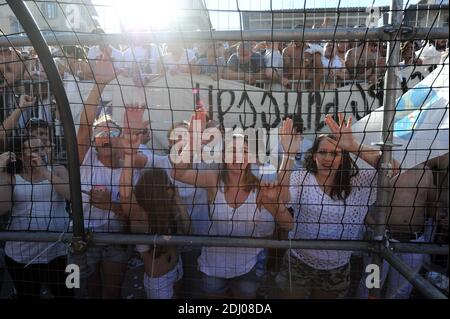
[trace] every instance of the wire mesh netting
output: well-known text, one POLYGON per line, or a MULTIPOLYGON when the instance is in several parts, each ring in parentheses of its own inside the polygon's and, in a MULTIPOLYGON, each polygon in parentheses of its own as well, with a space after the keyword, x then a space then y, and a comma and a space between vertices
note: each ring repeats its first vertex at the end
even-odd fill
POLYGON ((180 1, 102 1, 98 0, 46 1, 23 1, 46 41, 44 49, 29 35, 34 21, 18 13, 19 2, 0 1, 0 146, 0 199, 1 228, 0 297, 149 298, 153 299, 217 297, 254 298, 400 298, 444 297, 448 295, 448 55, 448 1, 395 1, 367 0, 358 7, 348 1, 180 1), (80 180, 74 181, 68 167, 71 159, 66 149, 76 142, 80 180), (75 289, 78 280, 67 282, 66 266, 80 267, 81 289, 75 289), (52 77, 42 57, 47 46, 60 77, 52 77), (53 81, 62 80, 69 105, 60 105, 53 81), (63 117, 70 111, 77 139, 63 129, 63 117), (81 189, 82 212, 74 208, 74 184, 81 189), (380 273, 374 275, 369 267, 382 265, 380 273), (79 216, 85 228, 74 221, 79 216))

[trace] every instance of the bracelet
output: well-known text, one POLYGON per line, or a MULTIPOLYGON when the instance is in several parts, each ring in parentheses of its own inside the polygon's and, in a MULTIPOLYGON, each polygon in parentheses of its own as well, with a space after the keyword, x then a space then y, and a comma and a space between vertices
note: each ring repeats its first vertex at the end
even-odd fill
POLYGON ((124 152, 124 155, 127 155, 132 156, 137 154, 139 152, 134 152, 132 153, 128 152, 124 152))

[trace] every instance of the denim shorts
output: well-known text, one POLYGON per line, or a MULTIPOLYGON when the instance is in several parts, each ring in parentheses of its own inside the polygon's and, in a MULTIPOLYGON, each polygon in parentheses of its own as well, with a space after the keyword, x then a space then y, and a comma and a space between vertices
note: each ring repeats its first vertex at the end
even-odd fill
POLYGON ((117 245, 114 244, 110 245, 96 245, 88 247, 86 251, 87 271, 85 276, 89 276, 96 272, 97 266, 100 261, 106 262, 117 263, 126 263, 131 256, 131 251, 130 246, 126 245, 117 245))
POLYGON ((259 286, 260 282, 260 277, 256 275, 256 268, 254 267, 251 271, 246 274, 233 278, 221 278, 217 277, 209 276, 203 273, 201 279, 201 288, 203 292, 208 295, 224 295, 229 289, 233 292, 237 292, 241 297, 248 298, 256 298, 256 292, 259 286))
POLYGON ((150 277, 144 272, 144 284, 146 295, 148 299, 171 299, 174 294, 174 287, 175 283, 179 281, 183 276, 183 265, 181 257, 179 257, 178 262, 172 270, 165 274, 159 277, 150 277))

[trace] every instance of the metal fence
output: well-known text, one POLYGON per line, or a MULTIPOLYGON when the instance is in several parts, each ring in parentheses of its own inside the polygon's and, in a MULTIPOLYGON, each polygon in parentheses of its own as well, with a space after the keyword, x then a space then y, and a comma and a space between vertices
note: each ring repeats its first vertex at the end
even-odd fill
MULTIPOLYGON (((409 85, 418 69, 416 64, 408 66, 413 70, 402 79, 401 70, 401 47, 405 41, 444 39, 448 38, 448 22, 443 26, 441 14, 437 14, 426 26, 406 25, 403 0, 393 0, 388 10, 389 20, 385 25, 378 27, 361 26, 357 27, 325 26, 321 28, 310 29, 305 26, 294 29, 244 30, 217 30, 197 31, 189 30, 161 31, 109 34, 91 34, 70 28, 61 32, 47 21, 49 12, 42 13, 47 26, 37 24, 30 11, 33 6, 39 7, 39 1, 6 1, 19 22, 23 32, 0 36, 0 48, 30 46, 35 49, 46 75, 45 85, 48 89, 47 98, 49 104, 54 105, 50 95, 54 98, 63 133, 54 133, 60 143, 64 142, 70 183, 70 209, 73 225, 70 231, 62 234, 46 231, 33 231, 21 232, 10 230, 0 232, 0 239, 7 241, 60 242, 70 243, 76 260, 83 267, 86 248, 99 244, 142 244, 164 246, 273 248, 294 249, 318 249, 371 252, 373 258, 372 262, 383 268, 383 259, 397 270, 426 298, 447 298, 443 293, 397 257, 395 253, 416 253, 448 256, 448 243, 413 243, 397 242, 390 237, 386 222, 393 208, 392 161, 396 152, 405 151, 411 143, 412 137, 405 141, 406 145, 398 145, 395 137, 402 94, 416 89, 409 85), (241 115, 258 103, 268 105, 267 118, 255 121, 252 125, 275 127, 280 116, 275 113, 283 110, 280 101, 284 101, 285 115, 290 115, 288 94, 306 94, 309 99, 306 109, 297 96, 295 110, 303 119, 306 137, 318 135, 324 126, 321 116, 335 111, 344 103, 343 111, 354 116, 359 120, 370 113, 381 115, 382 127, 376 131, 381 134, 373 144, 379 147, 382 155, 377 177, 377 190, 376 201, 372 208, 374 212, 374 232, 370 240, 324 240, 317 238, 312 240, 290 239, 237 238, 230 236, 189 236, 153 234, 109 233, 91 232, 84 227, 86 218, 83 214, 82 188, 77 143, 77 124, 73 118, 74 104, 87 102, 83 98, 78 102, 68 99, 67 84, 70 80, 63 82, 49 46, 60 47, 61 60, 74 59, 62 50, 62 46, 77 46, 125 44, 138 46, 143 43, 171 43, 178 41, 185 43, 216 43, 228 41, 261 41, 280 42, 293 40, 303 43, 331 41, 333 48, 340 43, 362 42, 364 47, 370 43, 375 43, 379 51, 385 43, 386 56, 384 65, 377 60, 374 67, 377 75, 374 81, 368 81, 367 63, 363 63, 361 80, 347 75, 339 79, 326 74, 320 80, 320 88, 307 86, 316 80, 316 72, 311 79, 288 79, 289 86, 272 89, 273 79, 256 79, 264 85, 254 87, 244 80, 240 104, 234 106, 235 96, 225 102, 221 101, 228 92, 239 89, 222 84, 217 79, 217 88, 206 88, 205 80, 196 78, 190 65, 186 77, 188 85, 178 83, 167 75, 170 62, 164 61, 160 49, 158 61, 146 61, 151 64, 160 63, 165 71, 160 74, 145 74, 142 85, 162 94, 168 93, 168 105, 162 104, 149 113, 155 135, 164 136, 169 126, 194 109, 203 100, 208 100, 210 115, 222 125, 239 123, 245 128, 248 124, 247 119, 241 120, 241 115), (182 110, 176 96, 183 89, 194 90, 190 100, 183 103, 191 105, 182 110), (363 112, 352 97, 353 92, 362 92, 363 112), (326 103, 330 97, 347 94, 340 102, 334 100, 334 104, 326 103), (158 118, 155 114, 166 107, 171 109, 158 118), (260 94, 264 99, 255 103, 253 95, 260 94)), ((433 144, 439 134, 445 131, 445 127, 431 128, 422 129, 436 132, 430 147, 409 152, 425 151, 425 158, 428 163, 434 156, 433 147, 439 151, 439 157, 448 154, 448 148, 440 149, 433 144)), ((429 67, 448 71, 448 59, 438 63, 424 64, 424 73, 431 73, 429 67)), ((123 105, 130 96, 126 91, 129 83, 118 83, 116 89, 121 92, 123 105)), ((426 100, 436 86, 432 83, 416 112, 423 112, 426 100)), ((205 3, 203 9, 191 9, 200 14, 213 13, 205 3)), ((444 175, 442 190, 448 182, 448 164, 443 169, 444 175)), ((381 288, 372 288, 369 294, 380 298, 381 288)), ((448 116, 448 102, 443 107, 442 123, 448 116)), ((77 79, 72 81, 81 93, 83 81, 77 79)), ((370 120, 370 116, 361 132, 364 140, 370 120)), ((358 63, 366 59, 363 49, 357 58, 358 63)), ((154 149, 165 149, 164 143, 155 143, 154 149)), ((414 127, 421 131, 417 116, 413 121, 414 127)), ((416 185, 411 185, 411 192, 420 187, 421 177, 416 185)), ((49 1, 45 3, 61 7, 58 2, 49 1)), ((436 10, 442 14, 442 2, 436 10)), ((139 60, 134 52, 132 62, 139 60)), ((335 12, 339 21, 340 7, 335 12)), ((145 93, 145 99, 154 97, 145 93)), ((348 69, 343 65, 335 69, 348 69)), ((92 8, 90 4, 83 4, 87 8, 92 8)), ((400 130, 409 130, 404 125, 400 130)), ((433 74, 436 79, 441 73, 433 74)), ((448 213, 448 200, 445 208, 448 213)))

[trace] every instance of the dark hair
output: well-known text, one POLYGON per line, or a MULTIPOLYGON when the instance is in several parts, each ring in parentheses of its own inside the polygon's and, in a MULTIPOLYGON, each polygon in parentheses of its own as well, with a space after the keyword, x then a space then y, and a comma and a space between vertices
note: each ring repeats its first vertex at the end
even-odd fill
POLYGON ((29 130, 41 128, 48 129, 52 126, 51 125, 48 121, 38 118, 31 118, 27 121, 26 126, 26 128, 29 130))
MULTIPOLYGON (((351 184, 351 178, 357 175, 359 171, 359 169, 357 165, 350 156, 349 152, 342 150, 342 157, 340 165, 336 173, 331 193, 331 198, 338 200, 345 200, 350 194, 352 189, 351 184)), ((334 135, 330 134, 322 134, 316 138, 312 146, 308 151, 305 157, 305 167, 307 171, 313 173, 317 173, 318 170, 313 156, 317 153, 320 143, 326 138, 330 138, 336 141, 338 140, 334 135)))
POLYGON ((134 194, 137 202, 142 209, 147 213, 149 222, 149 228, 151 233, 164 234, 173 234, 176 230, 175 220, 174 216, 178 209, 175 198, 175 194, 176 194, 174 186, 169 179, 165 170, 154 168, 152 169, 146 170, 137 183, 134 188, 134 194))
MULTIPOLYGON (((252 172, 250 162, 247 166, 241 173, 240 178, 242 178, 244 186, 243 187, 245 191, 249 192, 253 190, 258 187, 258 180, 252 172)), ((226 188, 229 183, 228 167, 225 162, 225 156, 226 146, 224 140, 223 149, 223 154, 222 163, 220 164, 219 175, 219 179, 223 184, 226 188)), ((248 144, 248 137, 246 134, 244 137, 244 144, 248 144)), ((233 145, 237 145, 236 140, 233 136, 233 145)), ((248 155, 243 155, 246 156, 248 155)))
MULTIPOLYGON (((176 191, 165 170, 154 168, 145 171, 137 183, 134 188, 134 195, 139 206, 147 213, 148 221, 148 229, 150 234, 161 234, 170 235, 176 234, 177 230, 176 220, 175 216, 178 212, 178 208, 176 201, 176 191)), ((171 248, 167 246, 158 246, 155 250, 155 256, 158 257, 168 251, 171 248)))

